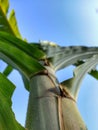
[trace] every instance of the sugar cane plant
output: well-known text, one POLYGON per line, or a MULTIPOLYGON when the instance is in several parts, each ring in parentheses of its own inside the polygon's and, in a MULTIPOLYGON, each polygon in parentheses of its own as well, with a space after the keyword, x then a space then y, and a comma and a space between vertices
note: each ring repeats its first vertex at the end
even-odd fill
MULTIPOLYGON (((88 130, 78 110, 77 105, 78 92, 80 88, 80 84, 86 74, 88 73, 97 79, 98 79, 98 74, 97 70, 93 70, 98 63, 98 47, 73 46, 66 47, 62 47, 58 45, 51 42, 45 41, 41 41, 38 43, 33 42, 28 44, 28 42, 23 39, 18 29, 14 10, 12 10, 9 16, 7 15, 9 6, 9 0, 0 0, 0 59, 7 63, 8 65, 2 74, 0 72, 0 130, 88 130), (12 82, 7 79, 7 77, 13 69, 17 69, 22 77, 24 84, 26 90, 29 91, 29 97, 27 113, 25 126, 22 126, 16 121, 15 116, 11 108, 12 104, 11 97, 14 92, 15 86, 12 82), (73 77, 60 83, 57 78, 55 73, 60 70, 70 65, 74 65, 76 67, 73 73, 73 77)), ((65 78, 66 76, 68 74, 65 74, 65 78)))

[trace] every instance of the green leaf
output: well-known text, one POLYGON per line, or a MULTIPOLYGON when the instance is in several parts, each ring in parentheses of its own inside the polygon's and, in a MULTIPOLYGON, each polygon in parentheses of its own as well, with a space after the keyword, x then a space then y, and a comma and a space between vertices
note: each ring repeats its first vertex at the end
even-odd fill
POLYGON ((80 90, 80 85, 85 75, 91 71, 91 70, 95 69, 97 64, 98 64, 98 55, 94 55, 94 56, 90 58, 83 64, 77 67, 76 68, 74 71, 74 77, 65 81, 64 80, 61 84, 69 89, 69 90, 74 97, 76 99, 77 99, 79 88, 80 90))
MULTIPOLYGON (((9 19, 7 18, 7 14, 9 7, 9 0, 0 0, 0 31, 4 31, 12 34, 20 38, 21 38, 21 36, 19 32, 18 25, 17 27, 17 22, 15 17, 15 13, 13 9, 10 14, 9 19)), ((11 67, 9 65, 4 72, 4 73, 8 75, 11 71, 11 67), (10 70, 8 69, 10 68, 10 70), (8 71, 9 70, 9 73, 8 71)))
MULTIPOLYGON (((9 65, 7 65, 7 66, 3 72, 3 73, 6 77, 10 75, 9 74, 13 71, 13 67, 9 65)), ((30 87, 29 84, 29 80, 22 74, 21 74, 25 88, 28 92, 30 87)))
POLYGON ((10 34, 9 34, 5 32, 2 32, 1 30, 0 35, 0 40, 2 40, 6 42, 10 42, 8 43, 11 44, 13 46, 17 47, 32 57, 34 57, 38 59, 45 59, 46 57, 44 52, 39 49, 35 46, 31 46, 30 44, 26 44, 28 43, 15 37, 10 34))
POLYGON ((15 88, 15 87, 4 75, 0 73, 0 130, 24 130, 26 129, 22 127, 16 120, 13 112, 11 108, 12 104, 11 99, 13 92, 15 88))
POLYGON ((29 91, 30 87, 29 80, 23 75, 22 74, 22 79, 26 90, 29 91))
POLYGON ((9 0, 0 0, 0 8, 2 8, 2 10, 4 13, 6 15, 8 11, 9 5, 9 0))
POLYGON ((57 45, 50 42, 45 41, 41 41, 41 45, 40 45, 45 52, 46 52, 47 58, 49 58, 54 67, 54 68, 56 71, 64 68, 69 65, 71 65, 75 63, 79 60, 83 60, 89 58, 93 55, 98 54, 98 47, 93 47, 77 46, 61 47, 57 45))
MULTIPOLYGON (((9 16, 9 18, 7 18, 7 12, 9 7, 9 3, 8 0, 1 0, 0 3, 0 31, 4 31, 14 35, 18 37, 19 38, 21 38, 21 36, 18 28, 16 19, 14 10, 12 10, 9 16)), ((9 36, 11 35, 7 35, 3 37, 3 41, 4 40, 6 36, 6 38, 5 43, 7 39, 10 43, 17 45, 16 46, 24 51, 29 55, 38 59, 42 58, 43 59, 45 55, 42 51, 38 49, 34 46, 32 48, 31 44, 30 46, 26 45, 27 44, 25 41, 24 44, 21 43, 23 43, 23 41, 21 42, 18 38, 16 44, 15 41, 17 40, 12 37, 9 36), (22 44, 21 46, 20 44, 21 44, 22 44)), ((12 70, 11 66, 7 66, 7 67, 4 72, 4 73, 7 77, 12 70)), ((28 79, 26 79, 26 76, 25 78, 23 74, 22 77, 24 77, 25 80, 23 81, 28 81, 28 79)), ((27 85, 26 82, 24 83, 26 86, 27 89, 27 85)), ((2 35, 1 33, 0 36, 2 35)))
MULTIPOLYGON (((25 51, 21 49, 22 45, 23 45, 24 48, 28 48, 28 50, 31 46, 29 44, 25 44, 24 41, 18 39, 19 42, 17 42, 17 38, 14 38, 13 43, 14 41, 14 45, 10 40, 7 39, 6 41, 6 36, 8 35, 2 35, 2 33, 0 33, 0 58, 2 59, 12 66, 17 69, 23 74, 24 74, 29 81, 30 77, 39 72, 45 69, 38 61, 29 55, 25 51), (21 44, 18 43, 21 41, 21 44), (21 45, 21 47, 19 46, 17 45, 21 45), (4 38, 1 37, 4 36, 4 38), (24 46, 25 45, 27 46, 24 46)), ((9 39, 11 38, 9 34, 9 39)), ((3 34, 5 34, 4 32, 3 34)))
MULTIPOLYGON (((37 60, 44 59, 46 57, 44 52, 43 52, 34 45, 32 47, 31 44, 28 44, 25 42, 9 34, 4 32, 0 32, 0 40, 2 41, 3 40, 8 43, 8 41, 10 45, 15 47, 16 48, 20 49, 21 50, 34 59, 34 58, 39 59, 37 60)), ((29 90, 29 86, 28 88, 29 85, 27 85, 28 83, 26 82, 29 82, 27 78, 26 80, 26 77, 23 76, 25 75, 22 75, 24 83, 26 89, 29 90)), ((12 66, 8 66, 4 72, 5 75, 7 76, 11 71, 12 70, 14 69, 10 67, 12 66)))
POLYGON ((12 10, 9 17, 9 22, 10 26, 13 31, 15 35, 16 36, 21 39, 22 37, 21 36, 18 28, 16 19, 14 10, 12 10))
POLYGON ((91 75, 98 80, 98 71, 96 70, 92 70, 89 74, 91 75))
POLYGON ((21 36, 18 28, 16 19, 14 10, 11 11, 9 18, 7 18, 7 14, 9 6, 9 4, 8 0, 0 0, 0 31, 4 31, 14 35, 19 38, 21 38, 21 36))
POLYGON ((0 31, 5 31, 9 33, 13 34, 13 32, 10 26, 9 25, 8 21, 5 14, 4 13, 1 6, 0 7, 0 31))
POLYGON ((4 75, 7 76, 11 73, 13 69, 12 66, 8 65, 7 66, 3 72, 4 75))

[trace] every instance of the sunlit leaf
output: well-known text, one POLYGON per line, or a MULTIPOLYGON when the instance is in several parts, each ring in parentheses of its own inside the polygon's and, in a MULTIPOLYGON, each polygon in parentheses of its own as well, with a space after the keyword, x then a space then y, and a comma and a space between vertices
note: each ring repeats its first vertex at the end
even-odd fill
POLYGON ((9 4, 9 0, 0 0, 0 9, 1 7, 3 12, 6 16, 7 11, 8 13, 9 4))
POLYGON ((13 112, 11 107, 12 105, 11 99, 13 92, 15 88, 15 87, 4 75, 0 73, 0 130, 24 130, 26 129, 22 127, 16 120, 13 112))
POLYGON ((9 24, 5 15, 3 11, 1 5, 0 7, 0 31, 5 31, 9 33, 13 34, 13 32, 10 26, 9 25, 9 24))
POLYGON ((9 19, 7 18, 7 14, 9 6, 9 4, 8 0, 0 0, 0 31, 4 31, 12 34, 16 36, 17 37, 21 38, 21 36, 18 28, 16 19, 14 10, 12 10, 10 14, 9 19))
MULTIPOLYGON (((3 35, 1 36, 2 33, 0 33, 0 58, 2 59, 12 66, 17 69, 29 79, 30 77, 39 72, 43 70, 44 68, 37 60, 33 58, 33 55, 31 58, 30 53, 28 56, 28 53, 24 51, 24 49, 29 48, 27 50, 30 51, 31 50, 28 50, 30 48, 32 47, 28 44, 25 44, 24 42, 24 41, 18 39, 18 42, 17 42, 17 38, 14 37, 14 41, 13 39, 14 45, 7 37, 7 41, 6 38, 7 35, 3 35), (22 43, 20 44, 18 44, 19 41, 20 42, 22 43), (24 44, 27 45, 25 47, 24 44), (20 45, 22 46, 17 46, 20 45), (3 36, 5 37, 2 37, 3 36), (22 48, 23 46, 23 49, 22 48)), ((11 38, 10 36, 9 39, 11 38)), ((3 34, 5 34, 4 32, 3 34)), ((33 52, 33 49, 32 50, 33 52)))
MULTIPOLYGON (((18 25, 17 27, 17 22, 15 16, 14 10, 12 10, 10 14, 9 19, 7 18, 7 14, 9 7, 9 1, 7 0, 0 0, 0 31, 4 31, 12 34, 16 36, 17 37, 21 38, 21 36, 19 32, 18 25)), ((8 65, 7 72, 9 67, 8 65)), ((10 70, 9 73, 11 72, 10 70)))
POLYGON ((31 45, 26 43, 26 42, 15 37, 5 32, 0 32, 0 40, 2 40, 6 42, 9 42, 9 44, 16 47, 20 49, 32 57, 34 57, 38 59, 44 59, 46 57, 44 52, 40 50, 36 47, 35 46, 31 46, 31 45))
MULTIPOLYGON (((0 31, 4 31, 14 35, 17 37, 21 38, 17 24, 16 18, 15 17, 15 13, 13 9, 11 12, 9 18, 7 18, 7 13, 8 12, 4 13, 3 9, 6 4, 3 2, 7 2, 7 0, 3 1, 2 0, 2 4, 0 4, 0 31)), ((24 45, 27 44, 25 41, 23 45, 22 43, 22 47, 20 44, 21 44, 21 40, 20 42, 18 38, 17 40, 17 44, 19 45, 18 47, 27 53, 29 53, 27 54, 33 57, 36 57, 38 59, 42 58, 43 60, 44 55, 45 54, 41 51, 37 49, 35 48, 37 47, 31 47, 33 46, 26 47, 29 45, 24 45)), ((11 37, 9 38, 9 35, 7 39, 7 35, 6 34, 6 40, 9 40, 10 39, 12 41, 8 41, 11 43, 16 45, 15 42, 16 40, 11 37)), ((11 67, 8 66, 4 72, 5 75, 6 73, 6 77, 11 71, 11 67), (9 69, 10 67, 10 71, 9 69)), ((5 37, 2 38, 5 39, 5 37)), ((8 11, 8 8, 7 9, 8 11)))
POLYGON ((77 99, 79 88, 80 90, 80 85, 85 75, 91 71, 91 70, 96 69, 96 65, 98 64, 98 55, 94 55, 94 56, 90 58, 83 64, 77 67, 76 68, 74 71, 74 77, 63 82, 61 84, 69 89, 69 90, 74 97, 76 99, 77 99))
POLYGON ((19 38, 21 38, 21 36, 18 28, 16 19, 14 10, 12 10, 9 17, 9 23, 11 27, 11 28, 13 31, 16 37, 17 36, 19 38))

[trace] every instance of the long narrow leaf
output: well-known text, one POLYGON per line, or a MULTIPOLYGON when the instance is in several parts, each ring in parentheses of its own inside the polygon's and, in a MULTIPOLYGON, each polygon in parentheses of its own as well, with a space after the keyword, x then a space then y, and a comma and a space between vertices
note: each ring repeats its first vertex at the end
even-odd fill
MULTIPOLYGON (((16 19, 14 10, 11 11, 9 18, 7 18, 7 13, 9 6, 9 4, 8 0, 4 0, 0 1, 0 31, 4 31, 16 36, 16 37, 21 38, 21 36, 18 28, 16 19)), ((34 54, 37 59, 40 58, 41 58, 45 55, 44 54, 43 52, 39 50, 34 47, 33 47, 26 45, 25 44, 27 44, 28 43, 24 42, 25 43, 24 45, 22 44, 23 45, 19 45, 21 44, 21 40, 20 42, 17 38, 17 44, 15 44, 15 42, 16 40, 9 36, 9 35, 5 35, 7 36, 3 37, 3 41, 6 37, 7 42, 10 38, 11 42, 10 40, 9 42, 16 45, 17 47, 18 44, 18 48, 22 49, 24 51, 29 54, 29 55, 34 57, 34 54)), ((5 69, 4 73, 7 77, 10 72, 11 74, 11 70, 14 70, 9 66, 5 69)), ((21 76, 24 77, 24 76, 25 75, 21 76)))
MULTIPOLYGON (((12 66, 8 65, 7 66, 4 70, 3 73, 6 77, 9 76, 10 73, 12 72, 13 68, 12 66)), ((22 74, 21 73, 23 81, 25 88, 25 89, 29 91, 30 86, 29 85, 29 80, 22 74)))
POLYGON ((10 26, 9 25, 9 24, 3 11, 1 5, 0 8, 0 31, 5 31, 9 33, 13 34, 13 32, 10 26))
POLYGON ((28 79, 22 74, 22 79, 26 90, 29 91, 30 87, 30 84, 28 79))
POLYGON ((44 52, 43 52, 36 47, 29 45, 24 41, 17 38, 13 36, 12 35, 5 32, 0 32, 0 40, 2 40, 6 42, 10 42, 8 43, 12 46, 14 46, 20 49, 32 57, 34 57, 38 59, 44 59, 46 57, 44 52))
POLYGON ((8 65, 7 66, 3 72, 3 73, 6 77, 11 73, 13 69, 12 66, 8 65))
POLYGON ((22 38, 18 28, 16 19, 14 10, 12 10, 9 17, 8 21, 10 25, 10 26, 13 31, 15 35, 16 36, 21 39, 22 38))
POLYGON ((61 83, 61 84, 69 89, 71 93, 74 97, 76 99, 77 99, 79 88, 80 90, 80 85, 85 75, 92 70, 95 69, 95 68, 98 63, 98 55, 94 55, 93 57, 89 59, 83 64, 77 67, 74 71, 74 77, 61 83))
MULTIPOLYGON (((12 34, 20 38, 21 38, 21 36, 18 28, 16 19, 14 10, 11 11, 9 18, 7 18, 7 14, 9 7, 9 1, 7 0, 0 0, 0 31, 4 31, 12 34)), ((11 70, 11 68, 9 72, 8 72, 8 68, 10 68, 12 67, 9 67, 9 64, 5 71, 8 73, 4 73, 7 74, 9 73, 10 75, 11 70)))
MULTIPOLYGON (((32 76, 40 71, 41 71, 45 68, 43 66, 39 64, 37 60, 36 60, 32 57, 30 56, 19 48, 13 44, 13 45, 8 41, 5 42, 5 40, 0 40, 0 58, 7 62, 7 63, 11 65, 22 72, 29 80, 30 76, 32 76)), ((29 47, 29 44, 28 45, 29 47)))
POLYGON ((0 0, 0 6, 2 7, 2 11, 3 11, 5 15, 7 14, 9 6, 9 0, 0 0))
POLYGON ((15 87, 5 76, 0 73, 0 130, 24 130, 26 129, 22 127, 15 119, 15 117, 11 107, 12 105, 11 99, 13 92, 15 88, 15 87))
POLYGON ((14 10, 11 11, 9 18, 7 18, 7 14, 9 7, 9 1, 7 0, 0 0, 0 31, 4 31, 12 34, 20 38, 21 38, 21 36, 18 28, 16 19, 14 10))

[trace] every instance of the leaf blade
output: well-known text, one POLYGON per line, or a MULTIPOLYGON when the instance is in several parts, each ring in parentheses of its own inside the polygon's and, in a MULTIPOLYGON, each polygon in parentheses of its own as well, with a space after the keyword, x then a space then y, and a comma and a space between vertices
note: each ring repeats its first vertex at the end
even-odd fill
POLYGON ((15 35, 16 36, 21 39, 22 39, 21 35, 19 31, 16 19, 14 10, 13 9, 10 13, 10 15, 8 21, 10 25, 10 26, 13 31, 15 35))
POLYGON ((4 75, 0 73, 0 130, 9 130, 7 129, 12 130, 14 129, 15 130, 19 129, 17 130, 25 130, 25 128, 24 128, 16 121, 13 111, 12 113, 11 104, 12 106, 11 98, 14 91, 15 87, 4 75))
POLYGON ((4 40, 5 42, 9 42, 9 44, 11 44, 13 46, 17 47, 22 50, 29 55, 35 58, 40 59, 45 59, 46 57, 45 53, 39 49, 35 46, 31 46, 30 43, 28 46, 27 42, 24 41, 19 39, 20 38, 17 38, 14 36, 8 33, 0 31, 0 40, 4 40))
MULTIPOLYGON (((44 70, 44 68, 37 60, 26 53, 24 52, 26 51, 24 51, 14 44, 13 44, 7 40, 5 41, 6 40, 1 38, 0 41, 0 58, 7 62, 7 63, 11 65, 17 69, 29 79, 30 79, 30 77, 39 72, 43 70, 44 70)), ((28 46, 29 46, 29 44, 25 44, 28 46)), ((14 40, 15 42, 15 39, 14 40)), ((22 40, 21 41, 22 43, 22 40)))
POLYGON ((9 18, 7 18, 7 14, 9 7, 9 1, 7 0, 0 0, 0 31, 4 31, 14 35, 19 38, 22 39, 21 35, 18 28, 17 21, 16 19, 14 10, 13 9, 10 13, 9 18))
POLYGON ((8 11, 9 5, 9 1, 7 0, 0 0, 0 6, 1 6, 4 13, 6 15, 8 11))
POLYGON ((7 66, 3 72, 3 73, 6 77, 11 73, 13 69, 12 66, 8 65, 7 66))

